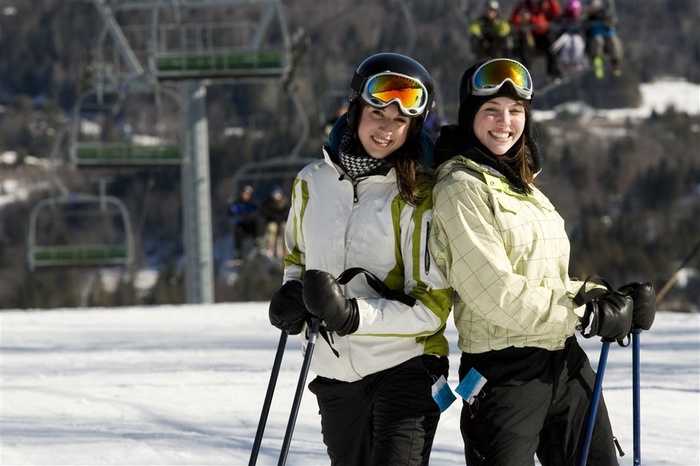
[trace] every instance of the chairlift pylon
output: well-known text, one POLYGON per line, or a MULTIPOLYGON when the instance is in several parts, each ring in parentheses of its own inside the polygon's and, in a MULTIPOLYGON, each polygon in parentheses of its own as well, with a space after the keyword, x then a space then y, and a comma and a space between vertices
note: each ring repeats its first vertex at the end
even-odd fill
MULTIPOLYGON (((144 70, 144 78, 157 87, 177 84, 181 94, 184 143, 187 154, 182 160, 183 220, 187 263, 186 280, 187 302, 213 302, 211 226, 209 198, 208 144, 206 126, 199 123, 206 122, 206 88, 213 80, 218 83, 252 81, 275 77, 288 84, 295 58, 299 51, 289 34, 281 0, 121 0, 108 6, 106 0, 93 0, 108 28, 102 35, 100 46, 106 49, 110 37, 116 48, 114 74, 118 75, 124 63, 128 78, 142 79, 139 68, 144 70)), ((113 150, 108 155, 121 160, 134 154, 124 153, 122 148, 103 146, 97 151, 93 148, 84 148, 84 155, 104 157, 105 150, 113 150)), ((76 144, 75 157, 79 155, 76 144)))

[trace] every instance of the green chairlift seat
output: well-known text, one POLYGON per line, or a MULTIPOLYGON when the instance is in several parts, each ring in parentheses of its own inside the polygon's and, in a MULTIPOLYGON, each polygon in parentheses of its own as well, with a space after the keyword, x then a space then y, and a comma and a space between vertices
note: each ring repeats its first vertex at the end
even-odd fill
POLYGON ((275 51, 244 51, 236 52, 231 51, 218 53, 191 52, 182 54, 172 53, 155 54, 155 72, 158 79, 216 78, 221 77, 233 78, 250 77, 276 77, 283 76, 286 71, 286 59, 283 53, 275 51))
POLYGON ((33 253, 33 257, 35 265, 48 266, 86 266, 123 265, 129 258, 129 252, 127 247, 123 245, 105 245, 69 246, 39 246, 34 248, 33 253))
POLYGON ((167 165, 180 165, 182 158, 182 153, 180 145, 170 144, 151 146, 144 146, 132 144, 78 142, 75 148, 75 163, 79 165, 105 166, 146 165, 150 166, 167 165))

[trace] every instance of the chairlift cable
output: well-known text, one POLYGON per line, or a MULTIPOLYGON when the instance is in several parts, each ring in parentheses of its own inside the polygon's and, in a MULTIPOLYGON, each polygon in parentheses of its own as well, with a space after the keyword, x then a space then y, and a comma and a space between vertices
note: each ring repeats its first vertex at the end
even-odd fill
POLYGON ((409 38, 408 43, 405 54, 409 56, 413 54, 415 48, 416 40, 416 29, 414 20, 411 12, 405 0, 398 0, 403 14, 406 20, 407 25, 409 32, 409 38))
POLYGON ((310 132, 309 123, 302 100, 301 99, 296 91, 296 87, 294 86, 290 89, 289 93, 296 109, 299 114, 302 126, 301 134, 297 142, 289 155, 290 158, 298 158, 300 152, 306 143, 310 132))
POLYGON ((354 13, 357 7, 357 3, 360 3, 355 0, 351 0, 348 5, 348 6, 338 12, 333 14, 329 18, 325 18, 320 21, 315 25, 308 29, 311 31, 316 32, 334 25, 337 22, 343 19, 343 16, 350 13, 354 13))
POLYGON ((50 177, 63 196, 67 196, 69 194, 69 190, 57 174, 57 156, 66 134, 68 130, 68 126, 62 126, 57 135, 50 153, 50 168, 49 173, 50 177))
POLYGON ((143 229, 145 224, 145 221, 148 210, 150 204, 153 187, 155 184, 155 179, 152 171, 147 184, 146 194, 145 192, 143 201, 141 204, 141 212, 135 231, 139 238, 142 236, 143 229))

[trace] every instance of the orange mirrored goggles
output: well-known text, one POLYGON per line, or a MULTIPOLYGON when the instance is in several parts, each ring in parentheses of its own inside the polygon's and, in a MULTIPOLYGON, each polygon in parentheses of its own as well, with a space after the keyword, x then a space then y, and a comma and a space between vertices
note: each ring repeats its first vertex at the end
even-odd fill
POLYGON ((369 78, 361 94, 363 99, 370 105, 376 108, 383 108, 393 103, 397 103, 402 114, 412 117, 422 114, 426 109, 428 101, 428 92, 424 85, 418 80, 409 76, 391 72, 384 72, 375 75, 369 78))
POLYGON ((471 82, 471 94, 477 96, 488 96, 496 94, 506 82, 510 82, 518 96, 526 100, 531 100, 533 92, 533 85, 531 76, 528 70, 520 63, 514 60, 506 59, 495 59, 485 63, 478 68, 472 77, 471 82))

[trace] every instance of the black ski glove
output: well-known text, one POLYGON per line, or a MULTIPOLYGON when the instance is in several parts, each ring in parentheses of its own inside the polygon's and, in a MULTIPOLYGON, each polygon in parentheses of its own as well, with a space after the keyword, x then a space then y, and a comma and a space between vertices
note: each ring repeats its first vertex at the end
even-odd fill
POLYGON ((318 270, 307 270, 304 277, 303 296, 304 301, 310 313, 318 317, 325 322, 325 328, 343 337, 356 331, 359 325, 359 310, 355 298, 348 299, 344 296, 340 284, 331 274, 318 270))
POLYGON ((584 315, 581 320, 581 333, 584 337, 589 338, 597 335, 607 339, 621 341, 629 334, 632 326, 633 310, 634 304, 632 298, 619 292, 611 291, 607 291, 587 302, 584 315))
POLYGON ((620 287, 618 291, 626 295, 631 297, 634 303, 633 310, 633 319, 632 330, 649 330, 653 323, 655 318, 656 306, 656 293, 652 284, 648 282, 631 282, 620 287))
POLYGON ((289 325, 289 334, 295 335, 300 333, 307 318, 310 320, 311 316, 307 310, 302 297, 302 282, 298 280, 291 280, 284 283, 280 289, 274 294, 271 300, 269 310, 269 319, 271 324, 281 330, 285 324, 289 325))

